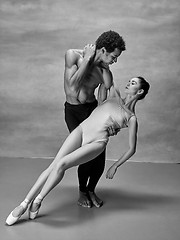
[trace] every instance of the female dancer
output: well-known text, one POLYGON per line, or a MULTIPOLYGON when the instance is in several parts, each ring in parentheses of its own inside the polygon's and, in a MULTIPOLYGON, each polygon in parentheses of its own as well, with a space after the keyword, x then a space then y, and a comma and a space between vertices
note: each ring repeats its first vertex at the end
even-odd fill
POLYGON ((87 119, 80 124, 67 138, 60 149, 55 158, 48 168, 44 171, 41 174, 25 198, 23 202, 10 213, 6 220, 7 225, 12 225, 25 213, 30 203, 29 212, 29 218, 34 220, 39 211, 42 201, 47 195, 62 179, 66 170, 70 168, 89 161, 99 155, 105 148, 108 142, 109 137, 108 134, 108 128, 112 127, 118 132, 122 128, 129 127, 129 149, 123 156, 108 169, 106 176, 107 178, 112 179, 118 167, 130 158, 136 152, 137 132, 137 119, 135 113, 135 106, 137 101, 144 98, 148 92, 150 85, 143 77, 135 77, 129 81, 125 89, 126 97, 122 99, 118 90, 113 87, 110 91, 110 95, 114 97, 114 98, 107 100, 101 105, 98 106, 87 119))

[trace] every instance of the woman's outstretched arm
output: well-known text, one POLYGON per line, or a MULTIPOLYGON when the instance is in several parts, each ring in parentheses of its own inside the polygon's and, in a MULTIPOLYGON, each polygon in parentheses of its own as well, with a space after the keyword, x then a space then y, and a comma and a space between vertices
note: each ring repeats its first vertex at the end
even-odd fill
POLYGON ((113 164, 108 170, 106 176, 106 178, 111 179, 113 178, 115 173, 116 173, 118 167, 122 165, 125 162, 133 155, 134 155, 136 151, 137 139, 137 130, 138 126, 136 117, 134 116, 132 116, 129 121, 129 148, 127 152, 122 155, 120 159, 113 164))

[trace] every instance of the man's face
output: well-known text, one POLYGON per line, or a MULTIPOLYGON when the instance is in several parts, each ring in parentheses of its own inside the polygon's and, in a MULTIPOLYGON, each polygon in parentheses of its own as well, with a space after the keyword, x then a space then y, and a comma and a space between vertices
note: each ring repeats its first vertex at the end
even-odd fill
POLYGON ((104 49, 104 51, 102 55, 102 59, 103 63, 109 65, 114 63, 117 62, 118 57, 121 55, 122 51, 121 51, 117 48, 116 47, 114 51, 110 53, 105 50, 107 49, 104 49))

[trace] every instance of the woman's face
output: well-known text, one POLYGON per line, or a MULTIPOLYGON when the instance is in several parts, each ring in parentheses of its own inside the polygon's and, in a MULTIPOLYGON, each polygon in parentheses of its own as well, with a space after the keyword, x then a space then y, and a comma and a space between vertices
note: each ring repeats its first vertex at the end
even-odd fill
POLYGON ((129 81, 126 86, 125 89, 125 93, 132 95, 136 95, 141 88, 140 79, 136 77, 134 78, 133 78, 130 80, 129 81))

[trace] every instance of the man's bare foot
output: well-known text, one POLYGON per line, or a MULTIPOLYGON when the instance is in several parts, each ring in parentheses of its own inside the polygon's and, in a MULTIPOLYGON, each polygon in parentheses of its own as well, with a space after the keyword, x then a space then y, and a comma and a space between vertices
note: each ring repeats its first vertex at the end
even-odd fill
POLYGON ((89 190, 89 196, 92 202, 95 207, 99 208, 103 205, 103 201, 93 192, 90 192, 89 190))
POLYGON ((90 208, 92 207, 92 204, 90 200, 89 201, 89 197, 87 193, 85 192, 83 192, 79 191, 79 196, 78 205, 83 207, 90 208))

